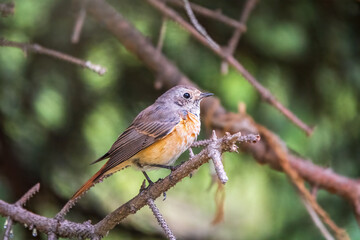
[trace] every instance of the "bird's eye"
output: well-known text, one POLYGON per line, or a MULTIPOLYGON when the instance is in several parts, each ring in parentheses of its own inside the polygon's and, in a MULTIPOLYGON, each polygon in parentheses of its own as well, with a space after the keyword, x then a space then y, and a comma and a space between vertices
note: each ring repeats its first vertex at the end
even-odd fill
POLYGON ((190 94, 186 92, 187 93, 184 93, 183 97, 187 99, 191 98, 190 97, 190 94))

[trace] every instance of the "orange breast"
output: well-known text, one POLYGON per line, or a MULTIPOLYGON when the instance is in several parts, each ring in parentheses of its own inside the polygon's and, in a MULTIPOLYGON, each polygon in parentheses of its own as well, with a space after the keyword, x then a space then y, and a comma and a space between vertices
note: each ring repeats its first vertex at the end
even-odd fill
POLYGON ((136 160, 142 166, 146 169, 146 165, 156 164, 167 165, 172 165, 181 154, 188 149, 191 145, 196 139, 200 131, 200 120, 194 115, 188 112, 187 119, 182 119, 178 125, 174 127, 173 131, 164 138, 158 141, 140 152, 131 158, 130 160, 136 160))

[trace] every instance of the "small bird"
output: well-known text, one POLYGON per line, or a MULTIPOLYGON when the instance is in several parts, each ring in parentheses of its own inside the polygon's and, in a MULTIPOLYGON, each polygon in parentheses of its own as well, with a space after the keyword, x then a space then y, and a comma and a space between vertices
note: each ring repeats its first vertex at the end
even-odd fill
POLYGON ((101 180, 105 177, 129 166, 134 166, 143 172, 150 184, 151 182, 145 171, 157 167, 171 169, 173 164, 182 153, 187 150, 196 139, 200 131, 200 103, 202 99, 214 95, 211 93, 203 93, 194 87, 188 86, 175 86, 166 92, 157 99, 154 104, 141 111, 131 124, 118 138, 112 146, 109 151, 93 163, 108 159, 101 169, 97 172, 72 196, 71 200, 75 199, 81 195, 93 185, 101 180))

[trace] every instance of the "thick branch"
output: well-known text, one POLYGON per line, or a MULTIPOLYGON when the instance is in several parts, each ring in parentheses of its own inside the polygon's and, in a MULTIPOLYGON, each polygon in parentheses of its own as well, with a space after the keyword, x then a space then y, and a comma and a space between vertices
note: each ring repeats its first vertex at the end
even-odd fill
POLYGON ((56 220, 51 218, 47 218, 33 213, 21 207, 14 204, 9 204, 1 200, 0 201, 0 214, 4 216, 9 216, 15 221, 29 226, 33 226, 40 232, 46 233, 54 231, 54 226, 58 236, 70 238, 81 237, 91 237, 94 230, 93 225, 86 225, 72 222, 65 220, 60 223, 56 220))
POLYGON ((99 65, 91 63, 90 61, 85 61, 66 54, 50 49, 48 49, 37 44, 19 43, 21 42, 8 41, 4 39, 0 38, 0 46, 14 47, 19 48, 26 54, 29 52, 37 53, 46 55, 65 61, 78 65, 91 70, 101 75, 105 74, 106 70, 107 69, 99 65))

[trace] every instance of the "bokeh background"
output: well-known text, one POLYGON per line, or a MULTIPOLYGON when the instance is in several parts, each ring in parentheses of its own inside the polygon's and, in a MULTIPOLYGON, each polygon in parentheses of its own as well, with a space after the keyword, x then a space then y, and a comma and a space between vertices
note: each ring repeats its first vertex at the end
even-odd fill
MULTIPOLYGON (((107 151, 113 142, 139 112, 154 101, 164 90, 154 90, 155 76, 92 18, 87 16, 80 43, 71 45, 70 40, 77 10, 69 1, 54 0, 50 1, 16 1, 16 15, 0 19, 0 37, 13 41, 37 43, 107 67, 108 72, 101 77, 90 71, 44 55, 31 54, 25 55, 20 49, 0 47, 0 199, 13 202, 35 183, 41 182, 41 191, 26 206, 38 214, 53 217, 77 188, 101 166, 88 164, 107 151)), ((358 178, 360 174, 360 118, 359 114, 360 84, 360 18, 358 1, 322 0, 307 0, 289 1, 269 0, 259 2, 249 19, 247 32, 243 36, 234 56, 285 105, 307 123, 317 126, 314 134, 309 138, 275 109, 262 101, 258 93, 232 68, 227 75, 221 75, 219 59, 175 23, 168 22, 163 52, 185 73, 202 88, 214 93, 229 111, 237 111, 238 102, 244 102, 250 115, 257 121, 278 134, 292 149, 315 163, 352 178, 358 178)), ((225 154, 226 170, 230 180, 226 185, 225 220, 214 227, 211 222, 216 210, 214 199, 216 187, 211 185, 209 164, 204 165, 191 179, 187 178, 168 192, 166 201, 157 200, 157 204, 177 237, 183 239, 322 239, 321 235, 312 222, 295 190, 285 175, 258 164, 247 154, 225 154)), ((142 172, 126 169, 93 188, 68 215, 69 219, 80 222, 90 219, 95 222, 137 194, 143 178, 142 172)), ((138 0, 108 1, 155 44, 157 40, 162 16, 144 1, 138 0)), ((135 215, 129 217, 109 234, 106 239, 164 239, 163 235, 149 209, 144 208, 135 215)), ((336 222, 347 230, 352 239, 360 239, 360 232, 350 205, 344 200, 325 191, 319 190, 318 200, 336 222)), ((224 14, 238 20, 245 1, 228 0, 224 1, 194 0, 194 2, 212 9, 221 9, 224 14)), ((225 45, 234 31, 230 27, 199 16, 200 21, 217 42, 225 45)), ((15 239, 33 239, 30 232, 18 224, 14 228, 15 239)), ((167 176, 167 170, 149 172, 152 179, 167 176)), ((185 161, 188 156, 186 152, 180 159, 185 161)), ((0 217, 0 226, 6 220, 0 217)), ((41 234, 38 239, 46 239, 41 234)))

